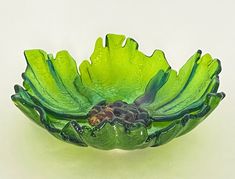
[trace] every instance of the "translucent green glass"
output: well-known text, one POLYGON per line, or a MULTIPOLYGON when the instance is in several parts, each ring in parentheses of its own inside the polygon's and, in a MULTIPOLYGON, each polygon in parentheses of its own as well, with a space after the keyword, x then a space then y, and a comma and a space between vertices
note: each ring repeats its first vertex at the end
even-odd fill
POLYGON ((224 97, 224 93, 217 93, 219 85, 219 79, 218 75, 221 70, 220 60, 214 59, 208 54, 201 56, 201 51, 199 50, 188 60, 178 73, 170 67, 162 51, 156 50, 151 56, 147 56, 138 50, 138 43, 131 38, 127 38, 124 45, 125 36, 112 34, 106 36, 105 47, 101 37, 96 42, 94 51, 90 58, 90 61, 85 60, 81 64, 78 71, 75 60, 71 57, 67 51, 61 51, 57 53, 55 58, 42 50, 27 50, 24 52, 27 63, 27 67, 22 76, 24 88, 18 85, 15 86, 15 94, 11 97, 16 106, 27 116, 39 125, 47 130, 53 135, 61 140, 81 146, 90 146, 101 149, 108 150, 117 148, 127 150, 158 146, 166 143, 177 137, 182 135, 190 131, 206 118, 217 106, 224 97))

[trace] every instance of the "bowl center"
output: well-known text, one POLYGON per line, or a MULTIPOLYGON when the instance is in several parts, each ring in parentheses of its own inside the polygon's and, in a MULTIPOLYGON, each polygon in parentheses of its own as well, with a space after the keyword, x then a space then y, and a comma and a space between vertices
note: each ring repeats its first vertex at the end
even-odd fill
POLYGON ((111 121, 117 119, 128 123, 141 122, 145 124, 147 124, 149 121, 149 116, 148 112, 140 108, 134 104, 129 104, 125 102, 121 101, 116 101, 113 103, 109 103, 103 102, 96 105, 91 109, 88 115, 88 120, 90 124, 90 125, 95 126, 102 122, 102 121, 107 120, 111 121))

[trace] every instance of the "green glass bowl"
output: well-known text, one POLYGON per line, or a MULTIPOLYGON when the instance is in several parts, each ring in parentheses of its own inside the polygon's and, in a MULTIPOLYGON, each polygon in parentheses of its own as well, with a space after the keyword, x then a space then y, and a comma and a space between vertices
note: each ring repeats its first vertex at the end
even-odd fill
POLYGON ((126 150, 137 149, 141 149, 149 146, 154 147, 164 144, 190 131, 206 118, 216 107, 224 97, 224 93, 217 93, 219 85, 219 79, 218 75, 221 70, 220 60, 214 59, 208 54, 201 56, 201 51, 199 50, 193 55, 179 71, 178 73, 170 67, 162 51, 156 49, 151 56, 147 56, 138 50, 138 45, 136 41, 130 38, 125 39, 124 35, 107 34, 104 47, 102 38, 98 38, 96 42, 94 51, 90 58, 90 61, 84 60, 81 64, 78 72, 75 60, 71 57, 67 51, 61 51, 57 53, 55 59, 52 55, 40 50, 26 50, 24 53, 27 63, 27 67, 25 71, 22 75, 24 88, 18 85, 15 86, 15 94, 11 96, 16 106, 27 116, 39 125, 47 130, 58 139, 81 146, 91 146, 100 149, 108 150, 117 148, 126 150))

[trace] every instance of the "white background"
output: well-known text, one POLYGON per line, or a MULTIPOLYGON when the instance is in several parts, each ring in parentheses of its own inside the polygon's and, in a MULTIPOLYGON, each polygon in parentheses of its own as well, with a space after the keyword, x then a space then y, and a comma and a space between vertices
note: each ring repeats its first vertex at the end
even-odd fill
POLYGON ((159 1, 155 0, 135 1, 122 0, 116 1, 63 0, 17 1, 10 0, 6 1, 0 0, 0 126, 0 179, 7 179, 15 178, 20 179, 42 179, 104 178, 135 178, 186 179, 197 178, 218 179, 222 178, 231 179, 235 178, 234 170, 235 162, 235 106, 235 80, 234 76, 235 66, 235 1, 210 1, 206 0, 188 1, 184 0, 170 1, 159 1), (93 50, 95 40, 99 36, 104 37, 108 33, 124 34, 135 39, 139 44, 139 49, 149 55, 156 49, 162 49, 172 67, 178 70, 197 49, 201 49, 204 53, 209 52, 213 57, 221 59, 223 70, 220 76, 221 82, 220 91, 224 91, 227 95, 216 110, 210 115, 208 119, 190 133, 161 147, 129 152, 116 151, 102 151, 90 148, 81 148, 64 143, 56 139, 27 119, 13 104, 10 99, 10 95, 14 93, 13 88, 14 84, 22 84, 21 74, 25 69, 26 64, 23 55, 24 49, 40 48, 55 54, 58 50, 67 49, 78 62, 90 56, 93 50))

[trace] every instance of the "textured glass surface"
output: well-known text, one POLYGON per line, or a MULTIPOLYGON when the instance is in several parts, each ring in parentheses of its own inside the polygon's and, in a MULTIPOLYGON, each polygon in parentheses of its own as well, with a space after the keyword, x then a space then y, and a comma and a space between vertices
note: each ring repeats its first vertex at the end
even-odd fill
POLYGON ((194 128, 210 114, 224 97, 224 93, 217 93, 219 85, 219 79, 218 75, 221 70, 220 60, 214 59, 208 54, 201 56, 201 51, 199 50, 185 63, 178 73, 170 67, 162 51, 156 49, 151 56, 147 56, 138 50, 138 44, 132 39, 122 35, 108 34, 105 41, 105 46, 103 46, 103 40, 99 37, 96 42, 94 51, 90 58, 90 61, 85 60, 81 64, 78 69, 75 61, 67 51, 61 51, 57 53, 55 57, 41 50, 26 50, 24 54, 27 62, 27 67, 22 76, 24 81, 23 84, 24 88, 18 85, 15 86, 15 93, 12 97, 12 99, 18 108, 27 116, 39 125, 47 130, 56 137, 67 142, 83 146, 91 146, 96 148, 108 150, 116 148, 128 150, 144 148, 150 146, 158 146, 166 143, 170 141, 174 138, 185 134, 194 128))

